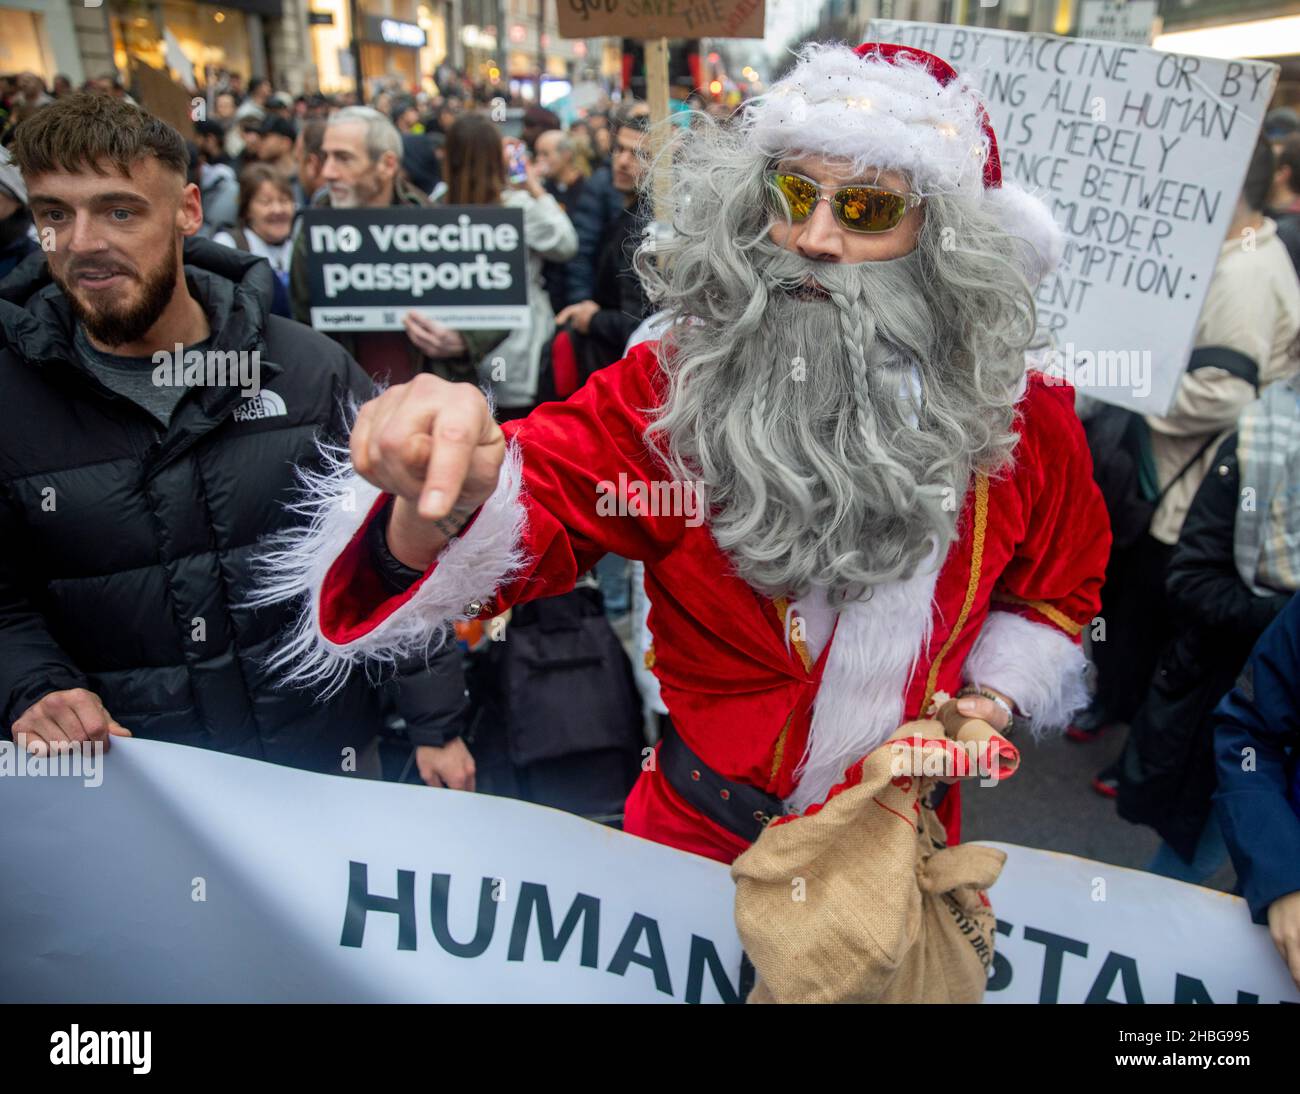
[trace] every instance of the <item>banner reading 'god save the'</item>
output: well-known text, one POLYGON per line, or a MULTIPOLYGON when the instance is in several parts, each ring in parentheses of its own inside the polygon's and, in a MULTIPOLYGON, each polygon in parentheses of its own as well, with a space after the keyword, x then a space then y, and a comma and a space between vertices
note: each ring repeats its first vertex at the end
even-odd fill
MULTIPOLYGON (((1180 55, 1123 43, 925 23, 872 20, 866 37, 921 48, 944 58, 980 88, 1000 147, 1003 177, 1045 198, 1068 241, 1060 267, 1038 287, 1036 298, 1041 321, 1054 335, 1057 352, 1052 369, 1092 396, 1147 413, 1165 413, 1188 361, 1198 318, 1279 71, 1273 63, 1180 55)), ((1249 232, 1233 245, 1254 246, 1249 232)))
POLYGON ((640 39, 664 38, 764 38, 765 0, 556 0, 560 36, 566 38, 586 38, 610 36, 640 39))

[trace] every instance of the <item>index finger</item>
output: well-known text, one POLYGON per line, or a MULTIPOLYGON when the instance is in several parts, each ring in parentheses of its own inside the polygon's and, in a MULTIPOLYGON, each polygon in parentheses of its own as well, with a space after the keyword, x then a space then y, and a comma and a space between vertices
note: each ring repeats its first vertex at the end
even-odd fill
MULTIPOLYGON (((457 394, 438 410, 432 428, 433 443, 428 471, 418 510, 425 519, 435 520, 446 516, 459 496, 467 475, 473 452, 480 438, 482 427, 480 404, 467 392, 464 396, 457 394)), ((472 395, 479 395, 475 387, 472 395)))

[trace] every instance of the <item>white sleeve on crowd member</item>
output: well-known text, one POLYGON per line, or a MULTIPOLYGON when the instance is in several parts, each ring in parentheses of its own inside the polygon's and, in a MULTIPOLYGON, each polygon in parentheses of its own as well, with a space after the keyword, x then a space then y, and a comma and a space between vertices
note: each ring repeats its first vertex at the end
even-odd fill
POLYGON ((363 662, 392 663, 440 644, 447 630, 442 623, 473 617, 466 608, 493 595, 518 569, 525 513, 521 499, 522 453, 518 442, 509 442, 497 486, 464 533, 448 542, 416 588, 380 622, 349 642, 335 642, 326 637, 321 628, 322 588, 331 569, 368 523, 381 493, 353 470, 347 448, 323 447, 328 466, 324 473, 300 473, 305 494, 295 508, 309 518, 305 523, 268 541, 269 550, 259 558, 257 588, 249 604, 253 607, 302 598, 302 609, 288 637, 267 663, 293 684, 323 688, 323 698, 343 684, 354 667, 363 662))
POLYGON ((1010 697, 1030 720, 1035 735, 1065 728, 1073 716, 1089 703, 1086 675, 1087 660, 1081 644, 1054 626, 1039 623, 1013 612, 994 610, 987 618, 975 644, 963 667, 962 676, 966 683, 992 688, 1010 697))
POLYGON ((565 263, 577 254, 578 242, 576 232, 567 214, 551 194, 545 193, 539 198, 535 198, 525 192, 519 191, 526 200, 513 199, 524 211, 524 232, 526 247, 548 261, 565 263))
POLYGON ((212 242, 234 249, 238 249, 237 245, 233 237, 229 231, 223 230, 214 234, 212 238, 212 242))

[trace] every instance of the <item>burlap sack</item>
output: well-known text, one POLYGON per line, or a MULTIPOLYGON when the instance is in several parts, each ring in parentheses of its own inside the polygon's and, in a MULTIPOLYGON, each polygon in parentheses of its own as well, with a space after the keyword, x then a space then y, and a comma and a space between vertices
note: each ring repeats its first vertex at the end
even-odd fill
POLYGON ((961 717, 950 701, 934 719, 909 723, 849 771, 824 805, 769 825, 754 845, 734 862, 731 873, 736 883, 735 916, 739 934, 758 975, 749 1002, 977 1002, 982 999, 993 952, 995 918, 984 891, 997 879, 1006 856, 995 849, 966 845, 946 848, 943 827, 924 800, 940 777, 983 774, 1004 778, 1018 767, 1018 752, 986 723, 961 717), (982 749, 989 765, 969 763, 975 749, 982 749))

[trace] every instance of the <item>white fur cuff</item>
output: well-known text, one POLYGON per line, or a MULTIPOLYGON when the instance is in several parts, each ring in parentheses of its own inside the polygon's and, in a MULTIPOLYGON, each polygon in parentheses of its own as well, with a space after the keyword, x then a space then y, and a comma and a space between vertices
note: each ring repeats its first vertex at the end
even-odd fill
POLYGON ((379 491, 356 475, 343 452, 332 452, 328 473, 306 479, 307 500, 300 507, 312 516, 310 524, 279 537, 262 563, 263 575, 255 603, 267 603, 304 596, 308 598, 290 636, 269 663, 291 683, 322 688, 325 697, 342 686, 355 666, 390 664, 439 645, 447 634, 446 621, 469 618, 465 610, 472 601, 486 599, 517 574, 526 562, 521 548, 526 514, 522 501, 522 452, 517 442, 509 443, 497 487, 466 531, 446 546, 410 598, 385 615, 381 603, 372 611, 373 625, 366 617, 346 621, 364 633, 345 642, 336 641, 321 627, 321 609, 331 568, 346 550, 378 498, 379 491))
POLYGON ((1012 697, 1031 720, 1035 736, 1066 728, 1074 714, 1089 702, 1085 673, 1087 662, 1082 646, 1053 626, 1037 623, 1012 612, 994 611, 989 616, 963 668, 963 679, 969 683, 991 687, 1012 697))

